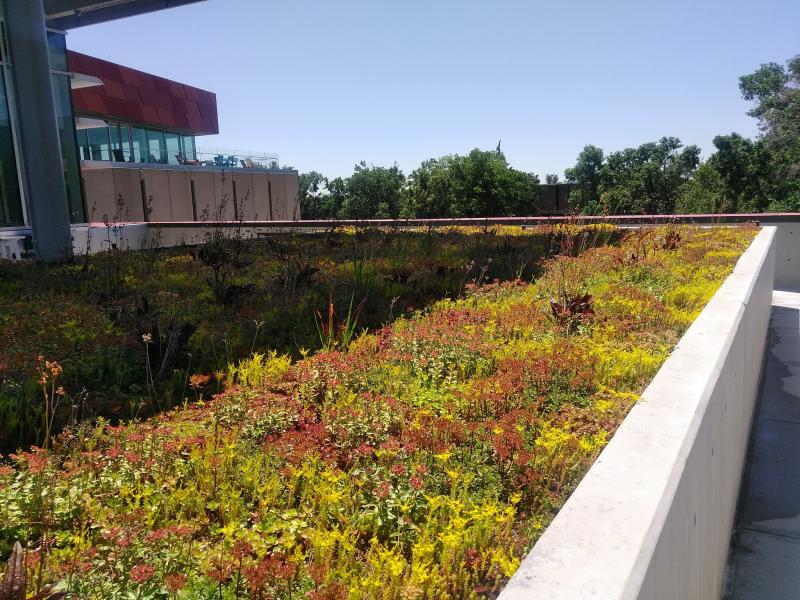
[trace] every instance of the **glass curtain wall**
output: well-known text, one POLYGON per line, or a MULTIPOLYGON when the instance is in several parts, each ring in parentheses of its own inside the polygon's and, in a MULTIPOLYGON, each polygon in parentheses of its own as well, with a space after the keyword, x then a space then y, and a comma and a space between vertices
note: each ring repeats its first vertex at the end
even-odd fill
POLYGON ((155 130, 148 129, 147 134, 149 146, 149 154, 147 162, 167 164, 167 154, 165 142, 164 132, 155 130))
POLYGON ((148 162, 149 150, 146 130, 142 128, 134 127, 131 130, 131 138, 133 162, 141 163, 144 162, 148 162))
POLYGON ((166 151, 167 163, 175 165, 179 163, 178 157, 181 153, 180 140, 180 136, 175 133, 170 133, 168 132, 164 134, 166 146, 166 151))
POLYGON ((130 128, 126 125, 112 126, 112 131, 118 134, 118 141, 112 137, 112 146, 113 160, 117 162, 131 162, 130 128))
MULTIPOLYGON (((87 144, 89 160, 95 160, 110 161, 112 156, 111 151, 111 143, 109 133, 109 128, 94 128, 86 129, 87 144)), ((86 155, 86 150, 83 154, 86 155)))
MULTIPOLYGON (((51 76, 59 135, 66 192, 69 206, 70 218, 72 222, 85 222, 86 218, 83 199, 77 139, 72 104, 70 78, 67 64, 65 34, 56 31, 48 30, 47 35, 50 56, 51 76)), ((105 152, 111 153, 108 147, 105 152)))
POLYGON ((68 75, 53 73, 51 76, 52 80, 57 120, 59 131, 64 176, 71 222, 77 223, 86 221, 82 191, 80 168, 71 99, 70 79, 68 75))
POLYGON ((182 154, 188 160, 196 160, 195 136, 136 127, 121 123, 110 122, 107 127, 88 128, 76 131, 81 160, 145 163, 155 163, 179 165, 178 155, 182 154))
POLYGON ((182 136, 182 150, 184 155, 187 160, 196 160, 197 158, 195 140, 194 136, 182 136))
POLYGON ((2 3, 0 3, 0 226, 22 225, 24 221, 16 158, 13 126, 11 120, 11 114, 10 67, 6 61, 5 40, 5 31, 2 10, 2 3))
POLYGON ((6 72, 5 68, 0 68, 0 226, 23 225, 23 217, 14 143, 6 84, 6 72))

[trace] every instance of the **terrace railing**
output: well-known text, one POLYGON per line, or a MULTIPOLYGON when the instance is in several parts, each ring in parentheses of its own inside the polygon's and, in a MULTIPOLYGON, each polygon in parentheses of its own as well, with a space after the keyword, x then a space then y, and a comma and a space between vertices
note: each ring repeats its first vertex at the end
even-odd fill
POLYGON ((248 168, 275 169, 279 168, 279 155, 274 153, 216 148, 217 149, 201 148, 196 153, 198 162, 204 166, 211 166, 227 168, 248 168))

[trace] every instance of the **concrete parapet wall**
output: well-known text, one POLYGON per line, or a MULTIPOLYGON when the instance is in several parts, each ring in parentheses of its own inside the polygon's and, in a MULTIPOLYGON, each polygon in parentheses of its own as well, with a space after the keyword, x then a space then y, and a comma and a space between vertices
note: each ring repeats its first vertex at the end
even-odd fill
POLYGON ((105 251, 111 248, 127 250, 139 250, 157 247, 166 248, 197 245, 207 241, 213 230, 222 231, 225 236, 240 236, 244 239, 255 239, 273 234, 295 232, 294 228, 288 228, 283 224, 270 225, 267 221, 257 224, 244 222, 238 223, 233 221, 221 223, 148 223, 144 222, 111 224, 107 225, 101 223, 72 225, 73 252, 77 255, 90 254, 105 251))
POLYGON ((82 172, 87 212, 90 222, 187 222, 209 220, 233 221, 237 220, 250 221, 295 220, 300 218, 298 175, 296 171, 278 171, 169 166, 165 165, 135 165, 102 163, 83 163, 82 172))
POLYGON ((800 220, 773 224, 777 228, 775 239, 776 248, 775 271, 775 289, 800 290, 800 220))
POLYGON ((632 599, 676 600, 717 599, 720 595, 766 339, 775 269, 776 227, 764 227, 740 259, 735 268, 680 341, 602 453, 500 595, 500 600, 632 599))

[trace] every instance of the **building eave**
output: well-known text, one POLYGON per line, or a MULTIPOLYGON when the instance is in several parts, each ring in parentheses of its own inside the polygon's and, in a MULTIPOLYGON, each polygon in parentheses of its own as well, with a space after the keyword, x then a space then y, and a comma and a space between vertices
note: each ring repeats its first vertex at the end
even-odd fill
POLYGON ((103 1, 75 0, 44 0, 47 25, 55 29, 66 30, 88 25, 92 25, 128 17, 199 2, 204 0, 107 0, 103 1))

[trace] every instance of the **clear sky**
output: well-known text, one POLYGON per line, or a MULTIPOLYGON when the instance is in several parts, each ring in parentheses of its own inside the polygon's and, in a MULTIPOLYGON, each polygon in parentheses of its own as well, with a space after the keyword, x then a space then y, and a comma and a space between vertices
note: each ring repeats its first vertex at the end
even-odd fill
POLYGON ((734 131, 755 136, 755 122, 744 114, 749 105, 738 96, 738 77, 769 61, 781 62, 800 52, 800 0, 404 0, 209 0, 200 3, 69 32, 69 48, 216 92, 221 134, 199 139, 199 146, 278 151, 282 163, 332 176, 349 175, 358 160, 388 166, 396 161, 407 174, 427 158, 496 147, 498 139, 512 166, 542 175, 571 166, 581 148, 590 142, 609 152, 671 135, 699 145, 707 155, 714 135, 734 131))

